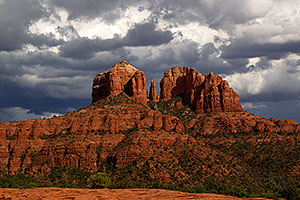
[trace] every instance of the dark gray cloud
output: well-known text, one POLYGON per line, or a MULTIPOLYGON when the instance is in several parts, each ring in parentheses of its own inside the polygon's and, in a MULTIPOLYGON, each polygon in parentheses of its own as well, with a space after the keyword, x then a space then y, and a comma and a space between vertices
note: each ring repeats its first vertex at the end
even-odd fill
POLYGON ((40 46, 44 45, 51 46, 56 46, 62 42, 57 40, 51 35, 33 35, 28 31, 28 27, 35 21, 42 18, 48 16, 48 12, 41 6, 40 1, 36 0, 29 0, 25 1, 21 0, 6 0, 0 7, 0 51, 12 51, 23 48, 23 44, 32 44, 36 46, 40 46))
POLYGON ((56 39, 54 35, 50 34, 47 35, 43 34, 37 34, 39 35, 33 34, 28 34, 26 40, 23 41, 24 44, 32 44, 33 46, 40 47, 46 46, 49 47, 54 47, 59 45, 63 43, 65 41, 56 39))
MULTIPOLYGON (((182 66, 187 66, 196 68, 200 73, 206 74, 212 72, 216 74, 231 74, 237 72, 244 72, 249 70, 245 67, 248 63, 248 59, 235 59, 227 60, 219 58, 220 50, 217 49, 213 43, 208 43, 199 48, 199 44, 197 42, 189 40, 178 41, 180 42, 169 43, 158 50, 158 53, 147 56, 141 59, 140 57, 134 58, 129 57, 129 60, 138 60, 139 65, 146 69, 147 69, 149 65, 149 75, 156 69, 162 74, 163 70, 168 69, 173 66, 177 65, 182 66), (153 65, 158 67, 153 69, 153 65)), ((148 48, 142 49, 139 48, 136 53, 133 49, 132 54, 137 55, 138 53, 146 55, 149 50, 148 48)))
POLYGON ((249 70, 246 67, 248 63, 248 59, 224 59, 219 57, 219 54, 222 52, 218 49, 217 49, 213 43, 208 43, 203 46, 201 51, 201 55, 198 62, 201 69, 205 68, 204 72, 206 73, 213 72, 217 74, 230 74, 238 72, 244 72, 249 70))
POLYGON ((167 30, 165 31, 161 30, 157 30, 156 25, 153 23, 149 22, 147 23, 141 24, 137 24, 132 28, 129 30, 124 39, 124 44, 127 46, 133 46, 131 47, 140 46, 155 46, 163 44, 170 42, 173 38, 173 36, 171 32, 167 30))
POLYGON ((155 46, 167 43, 173 39, 173 35, 170 31, 156 30, 156 25, 153 23, 148 22, 148 23, 139 24, 135 24, 135 26, 129 30, 124 38, 120 38, 120 36, 116 36, 111 39, 98 39, 80 38, 71 41, 65 44, 60 47, 60 55, 66 57, 78 59, 83 59, 92 58, 96 52, 103 51, 111 51, 117 48, 126 47, 126 46, 130 47, 145 46, 155 46))
POLYGON ((268 59, 278 59, 286 56, 287 54, 292 53, 300 53, 300 41, 293 41, 282 43, 262 43, 264 44, 249 43, 246 38, 242 40, 235 41, 231 44, 227 46, 223 46, 223 48, 221 48, 222 52, 221 58, 225 58, 229 59, 244 58, 264 57, 263 56, 270 58, 268 59))
POLYGON ((184 1, 163 0, 159 1, 151 1, 149 9, 152 11, 152 16, 154 20, 161 18, 165 19, 169 21, 174 24, 184 24, 192 22, 199 22, 202 24, 208 24, 210 27, 218 29, 220 28, 231 29, 233 25, 245 23, 258 17, 261 17, 265 15, 272 4, 271 0, 258 1, 250 0, 228 0, 225 2, 221 0, 199 1, 190 0, 184 1))
POLYGON ((0 39, 1 41, 0 46, 0 50, 5 51, 10 51, 15 50, 20 48, 24 42, 28 40, 27 28, 33 19, 39 19, 44 13, 38 2, 33 3, 33 1, 11 0, 13 1, 4 1, 3 5, 0 6, 0 39), (18 12, 15 11, 18 10, 18 12))
POLYGON ((27 119, 32 119, 46 117, 51 117, 54 115, 58 115, 58 113, 49 113, 47 112, 40 115, 36 114, 32 112, 31 113, 29 109, 25 109, 21 107, 12 107, 8 108, 0 108, 0 121, 4 121, 8 118, 9 118, 13 119, 17 121, 27 119))
POLYGON ((275 88, 272 88, 271 91, 265 92, 259 93, 261 94, 250 95, 246 95, 242 97, 243 100, 248 102, 252 102, 255 103, 264 101, 269 102, 279 102, 284 101, 288 99, 300 99, 300 95, 299 91, 291 92, 293 91, 283 91, 285 90, 278 91, 277 92, 275 88))
POLYGON ((122 51, 115 52, 116 54, 129 61, 135 66, 145 71, 147 78, 148 85, 151 80, 155 80, 157 86, 161 79, 165 70, 169 69, 174 66, 179 66, 194 67, 199 73, 206 74, 212 72, 219 75, 222 74, 232 74, 237 71, 242 72, 247 71, 246 66, 248 63, 248 59, 233 59, 231 63, 223 63, 226 61, 224 59, 218 58, 219 50, 212 43, 208 43, 201 48, 200 49, 198 43, 190 40, 185 40, 181 41, 173 41, 167 44, 157 47, 155 52, 151 52, 151 47, 141 47, 134 49, 127 50, 122 48, 122 51))
POLYGON ((18 102, 13 105, 9 107, 1 108, 0 106, 0 122, 7 121, 23 120, 40 118, 43 117, 51 117, 51 116, 69 112, 71 112, 80 108, 82 108, 89 104, 91 102, 90 99, 73 99, 72 103, 70 100, 55 99, 43 98, 45 99, 40 98, 42 99, 38 99, 30 101, 30 104, 19 102, 18 102), (22 106, 15 106, 19 104, 22 106))

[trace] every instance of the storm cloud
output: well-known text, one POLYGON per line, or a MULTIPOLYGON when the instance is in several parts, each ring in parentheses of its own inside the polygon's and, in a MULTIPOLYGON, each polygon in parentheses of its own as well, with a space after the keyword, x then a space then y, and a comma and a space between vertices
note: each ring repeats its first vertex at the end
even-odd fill
POLYGON ((278 59, 284 57, 290 53, 294 53, 299 54, 300 52, 300 41, 294 41, 283 43, 274 43, 254 44, 250 44, 245 41, 237 41, 239 42, 234 42, 233 44, 226 46, 225 45, 222 49, 222 53, 221 58, 233 59, 238 58, 248 58, 263 57, 267 57, 270 59, 278 59))
POLYGON ((266 117, 274 115, 278 118, 291 118, 300 122, 300 117, 297 112, 300 96, 299 86, 300 82, 300 8, 294 5, 300 5, 300 0, 286 0, 282 1, 268 0, 229 0, 225 2, 220 0, 184 1, 162 0, 150 1, 114 0, 110 1, 94 0, 81 1, 77 0, 2 0, 0 6, 0 121, 7 121, 36 118, 48 116, 52 113, 61 114, 90 104, 90 99, 92 79, 97 73, 105 71, 120 60, 126 60, 146 73, 147 86, 152 79, 158 84, 165 70, 175 65, 193 67, 203 74, 211 72, 222 75, 239 94, 245 109, 266 117))
POLYGON ((43 8, 39 1, 35 0, 21 1, 23 0, 11 0, 7 1, 4 1, 0 7, 0 51, 12 51, 17 50, 22 48, 24 44, 31 44, 37 46, 47 45, 48 46, 58 46, 61 42, 53 37, 53 35, 42 35, 44 34, 35 35, 31 34, 28 30, 29 25, 31 25, 34 21, 44 17, 48 17, 48 12, 43 8))
POLYGON ((156 46, 170 42, 173 38, 172 33, 169 31, 156 30, 156 25, 150 22, 142 24, 135 24, 133 28, 129 29, 124 39, 119 36, 115 36, 114 38, 105 40, 99 39, 79 38, 75 40, 69 42, 65 44, 60 47, 60 55, 65 57, 69 57, 77 59, 83 59, 92 58, 96 52, 105 51, 111 51, 118 48, 125 47, 151 46, 156 46))

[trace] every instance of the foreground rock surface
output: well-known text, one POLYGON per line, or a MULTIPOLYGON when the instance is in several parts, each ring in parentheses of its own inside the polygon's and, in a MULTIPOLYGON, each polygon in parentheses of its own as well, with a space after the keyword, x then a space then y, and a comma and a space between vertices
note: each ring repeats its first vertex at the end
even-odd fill
MULTIPOLYGON (((198 199, 209 200, 242 200, 241 198, 229 196, 214 194, 208 194, 204 193, 200 194, 179 192, 180 191, 173 191, 157 189, 82 189, 60 188, 38 188, 34 189, 0 189, 0 197, 5 197, 3 196, 7 195, 11 198, 2 198, 4 199, 21 200, 25 199, 38 200, 53 200, 62 199, 85 200, 151 200, 178 200, 185 199, 194 200, 198 199)), ((243 198, 243 200, 267 200, 268 199, 262 198, 243 198)))

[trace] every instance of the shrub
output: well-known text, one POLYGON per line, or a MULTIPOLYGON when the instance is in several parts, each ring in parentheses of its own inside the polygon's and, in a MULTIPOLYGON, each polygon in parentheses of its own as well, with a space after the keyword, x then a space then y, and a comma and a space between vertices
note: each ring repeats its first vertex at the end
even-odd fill
POLYGON ((31 182, 27 185, 27 188, 34 188, 38 187, 38 184, 31 182))
POLYGON ((111 184, 111 180, 109 176, 106 173, 102 172, 98 172, 97 174, 93 175, 90 176, 87 181, 87 187, 90 188, 106 188, 111 184))

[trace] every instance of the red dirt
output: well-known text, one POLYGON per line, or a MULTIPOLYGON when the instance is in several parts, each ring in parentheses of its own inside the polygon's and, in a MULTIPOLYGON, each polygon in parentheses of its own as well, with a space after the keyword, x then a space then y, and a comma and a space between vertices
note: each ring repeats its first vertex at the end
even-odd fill
POLYGON ((239 200, 243 199, 252 200, 268 200, 264 198, 240 198, 229 196, 214 194, 200 193, 202 194, 190 193, 186 193, 177 191, 173 191, 158 189, 84 189, 62 188, 46 188, 24 189, 4 189, 0 189, 0 200, 4 199, 20 200, 26 199, 37 200, 56 200, 60 199, 71 200, 131 200, 139 199, 164 200, 169 200, 190 199, 188 200, 196 199, 219 200, 239 200), (4 198, 4 196, 8 197, 9 198, 4 198))

